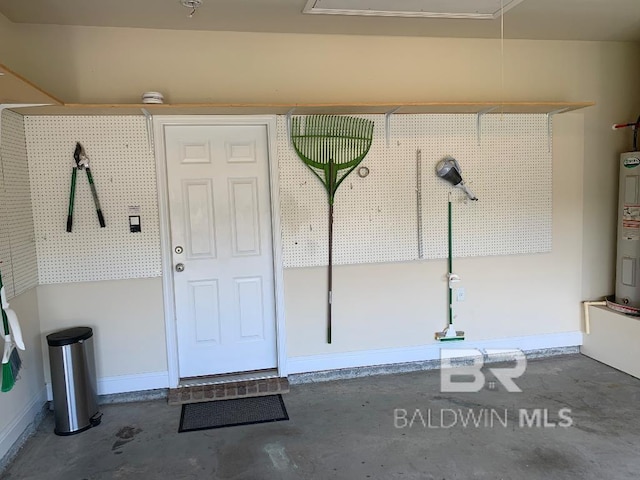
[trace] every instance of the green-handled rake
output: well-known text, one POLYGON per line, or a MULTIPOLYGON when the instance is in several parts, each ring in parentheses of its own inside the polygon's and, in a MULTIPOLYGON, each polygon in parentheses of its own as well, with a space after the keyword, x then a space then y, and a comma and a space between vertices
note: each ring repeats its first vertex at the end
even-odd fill
POLYGON ((327 342, 332 343, 332 255, 333 233, 333 206, 337 189, 346 177, 357 167, 367 154, 372 144, 374 123, 369 120, 346 116, 319 115, 306 117, 293 117, 291 125, 291 138, 294 149, 301 159, 321 181, 327 190, 329 202, 328 279, 327 316, 327 342))

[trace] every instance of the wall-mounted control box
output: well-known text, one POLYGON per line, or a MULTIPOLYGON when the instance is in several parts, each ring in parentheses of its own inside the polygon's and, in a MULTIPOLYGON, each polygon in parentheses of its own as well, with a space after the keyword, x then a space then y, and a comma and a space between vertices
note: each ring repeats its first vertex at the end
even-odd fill
POLYGON ((131 233, 137 233, 141 232, 141 209, 139 205, 129 205, 128 208, 129 228, 131 233))
POLYGON ((130 233, 136 233, 141 232, 141 228, 140 217, 139 215, 130 215, 129 218, 130 233))

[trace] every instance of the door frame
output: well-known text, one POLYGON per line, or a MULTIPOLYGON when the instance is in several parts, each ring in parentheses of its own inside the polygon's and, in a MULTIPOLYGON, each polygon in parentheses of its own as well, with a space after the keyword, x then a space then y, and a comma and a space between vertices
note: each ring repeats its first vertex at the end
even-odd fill
POLYGON ((162 282, 166 340, 169 388, 177 388, 180 382, 173 274, 173 266, 171 249, 167 171, 164 131, 165 126, 265 126, 267 131, 268 160, 270 189, 275 311, 276 327, 277 368, 279 377, 286 377, 286 343, 282 249, 279 186, 279 174, 277 150, 277 115, 153 115, 153 144, 155 153, 162 263, 162 282))

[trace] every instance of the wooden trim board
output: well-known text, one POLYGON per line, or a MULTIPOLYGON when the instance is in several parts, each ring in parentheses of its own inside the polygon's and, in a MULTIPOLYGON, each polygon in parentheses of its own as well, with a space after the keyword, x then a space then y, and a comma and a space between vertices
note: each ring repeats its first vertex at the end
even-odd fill
POLYGON ((143 108, 153 115, 257 115, 271 114, 282 115, 291 112, 296 115, 329 114, 383 114, 391 112, 398 114, 474 114, 484 112, 492 114, 510 114, 567 112, 593 106, 594 102, 423 102, 413 103, 361 103, 339 104, 328 103, 314 104, 223 104, 205 103, 183 104, 71 104, 17 108, 13 110, 24 115, 142 115, 143 108))
POLYGON ((148 104, 95 104, 65 103, 40 88, 4 65, 0 64, 0 104, 49 104, 36 107, 17 107, 12 110, 23 115, 142 115, 142 108, 152 114, 175 115, 281 115, 291 112, 297 115, 330 114, 383 114, 392 112, 398 114, 423 114, 446 113, 452 114, 499 113, 557 113, 575 110, 592 106, 594 102, 425 102, 369 103, 365 102, 347 103, 278 104, 262 103, 214 103, 148 104))
POLYGON ((0 64, 0 104, 23 104, 27 103, 36 104, 50 104, 61 105, 63 102, 40 88, 4 65, 0 64))

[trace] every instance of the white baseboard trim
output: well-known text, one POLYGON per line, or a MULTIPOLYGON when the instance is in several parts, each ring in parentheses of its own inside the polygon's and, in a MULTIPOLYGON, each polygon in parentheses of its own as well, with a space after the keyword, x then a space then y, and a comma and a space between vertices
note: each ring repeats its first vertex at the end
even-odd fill
MULTIPOLYGON (((106 395, 141 391, 165 388, 169 388, 169 381, 168 372, 155 372, 139 374, 107 377, 99 378, 97 384, 98 395, 106 395)), ((47 399, 52 401, 53 397, 50 383, 46 383, 47 395, 47 399)))
POLYGON ((156 372, 132 375, 99 378, 97 383, 99 395, 104 395, 157 389, 169 387, 169 382, 168 371, 156 372))
POLYGON ((14 418, 4 430, 0 432, 0 459, 4 458, 25 431, 34 421, 43 409, 46 399, 46 390, 42 389, 21 412, 14 417, 14 418))
POLYGON ((289 357, 287 363, 287 374, 296 374, 332 370, 425 361, 440 359, 440 348, 477 349, 483 351, 487 349, 518 349, 526 352, 538 350, 581 346, 583 342, 583 332, 563 332, 565 333, 550 334, 479 341, 473 341, 438 343, 414 347, 410 347, 348 352, 297 357, 289 357))

